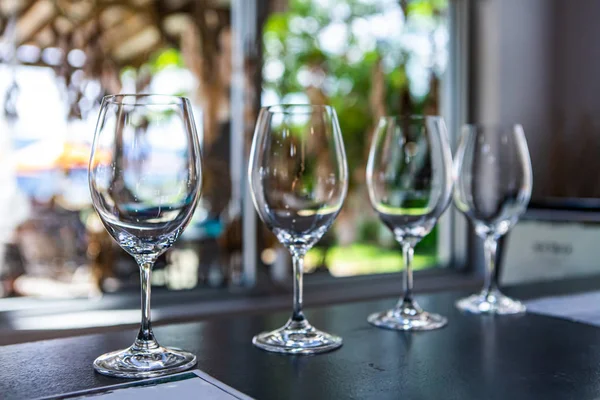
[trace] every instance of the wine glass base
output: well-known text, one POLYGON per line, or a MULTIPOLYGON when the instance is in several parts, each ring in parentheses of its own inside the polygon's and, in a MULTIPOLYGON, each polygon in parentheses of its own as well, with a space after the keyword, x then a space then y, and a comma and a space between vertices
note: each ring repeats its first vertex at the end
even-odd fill
POLYGON ((509 298, 496 289, 489 291, 483 291, 478 294, 475 294, 456 302, 457 308, 463 311, 476 314, 486 314, 509 315, 525 313, 527 308, 520 301, 509 298))
POLYGON ((257 347, 267 351, 288 354, 300 354, 305 355, 322 353, 334 350, 342 346, 342 338, 319 330, 315 328, 306 321, 298 322, 289 321, 285 326, 274 331, 261 333, 253 337, 252 343, 257 347))
POLYGON ((196 364, 196 356, 188 352, 173 348, 158 347, 150 350, 136 350, 132 347, 125 349, 105 354, 97 358, 93 364, 96 371, 104 375, 123 378, 145 378, 156 377, 184 371, 192 367, 196 364))
POLYGON ((395 308, 382 312, 371 314, 368 318, 368 322, 377 327, 394 330, 409 331, 427 331, 441 328, 447 325, 447 319, 440 315, 423 311, 419 306, 412 302, 404 302, 395 308))

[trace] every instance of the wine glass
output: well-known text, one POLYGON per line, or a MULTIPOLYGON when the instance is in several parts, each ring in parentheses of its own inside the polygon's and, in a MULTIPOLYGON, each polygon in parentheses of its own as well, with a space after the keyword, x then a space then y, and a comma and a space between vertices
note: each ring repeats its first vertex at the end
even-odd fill
POLYGON ((178 238, 189 222, 200 196, 201 182, 201 158, 199 141, 189 100, 182 97, 155 95, 115 95, 104 97, 99 115, 89 166, 89 183, 93 205, 106 229, 122 248, 133 257, 139 266, 141 278, 142 322, 136 339, 131 347, 102 355, 94 361, 94 369, 103 374, 127 378, 154 377, 188 369, 197 363, 193 354, 178 349, 162 347, 157 342, 151 329, 150 306, 151 278, 153 264, 178 238))
POLYGON ((380 118, 371 146, 367 167, 367 182, 370 201, 380 218, 391 231, 402 247, 405 267, 404 274, 404 296, 393 309, 372 314, 368 317, 368 321, 375 326, 389 329, 409 331, 420 331, 440 328, 446 325, 447 319, 440 315, 423 311, 412 296, 413 284, 412 263, 415 245, 433 229, 438 219, 449 205, 452 187, 452 158, 444 122, 441 117, 429 116, 397 117, 389 116, 380 118))
POLYGON ((283 327, 274 331, 261 333, 253 338, 253 345, 268 351, 291 354, 313 354, 332 350, 342 345, 342 338, 318 330, 309 323, 302 311, 303 256, 327 231, 339 213, 347 193, 348 175, 345 151, 339 125, 335 111, 332 107, 323 105, 277 105, 261 109, 258 119, 251 150, 248 174, 253 201, 260 218, 290 252, 293 259, 293 309, 291 317, 283 327))
POLYGON ((532 168, 524 132, 521 125, 465 125, 463 130, 454 165, 455 181, 454 200, 456 207, 470 219, 474 226, 476 234, 484 240, 484 250, 486 266, 484 289, 479 293, 458 301, 456 305, 461 310, 473 313, 506 314, 522 313, 526 310, 523 304, 506 296, 499 291, 495 271, 497 240, 512 228, 526 209, 531 196, 532 186, 532 168))

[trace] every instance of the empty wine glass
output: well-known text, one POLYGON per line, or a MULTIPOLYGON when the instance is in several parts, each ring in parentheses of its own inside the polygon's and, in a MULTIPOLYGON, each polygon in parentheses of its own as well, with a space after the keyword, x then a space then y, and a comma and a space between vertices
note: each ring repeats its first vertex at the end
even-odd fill
POLYGON ((175 242, 189 222, 200 196, 201 182, 201 158, 199 141, 189 100, 181 97, 150 95, 116 95, 103 98, 95 134, 89 168, 89 182, 93 205, 108 232, 126 252, 132 256, 139 266, 141 277, 142 322, 137 338, 131 347, 102 355, 94 361, 94 368, 102 374, 128 378, 154 377, 187 369, 196 363, 196 357, 192 354, 178 349, 162 347, 157 342, 151 329, 150 306, 151 272, 155 260, 175 242))
POLYGON ((454 169, 455 179, 454 202, 457 208, 469 218, 474 226, 476 234, 484 240, 484 251, 486 266, 484 287, 481 292, 458 301, 456 305, 461 310, 473 313, 508 314, 522 313, 526 310, 523 304, 506 296, 499 291, 495 269, 497 241, 512 228, 526 209, 531 196, 532 186, 532 167, 522 125, 465 125, 463 129, 455 160, 454 169))
POLYGON ((253 201, 260 218, 291 253, 293 260, 293 315, 283 327, 274 331, 261 333, 252 339, 255 346, 269 351, 292 354, 312 354, 332 350, 342 345, 342 338, 317 330, 308 322, 302 311, 303 256, 325 233, 334 221, 341 208, 347 192, 348 178, 345 150, 335 110, 329 106, 312 105, 278 105, 261 109, 253 140, 248 172, 253 201))
POLYGON ((379 217, 392 232, 395 238, 402 245, 405 268, 404 273, 404 295, 395 308, 370 315, 367 320, 375 326, 398 330, 430 330, 440 328, 446 325, 448 319, 439 315, 423 311, 413 298, 413 284, 412 263, 415 245, 433 229, 438 219, 449 205, 452 187, 452 160, 444 120, 440 117, 429 116, 417 117, 384 117, 380 119, 371 146, 367 167, 367 182, 370 200, 379 217))

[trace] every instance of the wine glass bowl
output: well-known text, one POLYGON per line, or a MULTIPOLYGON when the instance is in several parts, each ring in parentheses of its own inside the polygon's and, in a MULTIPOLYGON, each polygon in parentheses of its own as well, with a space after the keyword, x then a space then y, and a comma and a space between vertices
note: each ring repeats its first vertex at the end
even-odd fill
POLYGON ((498 288, 496 268, 496 252, 498 239, 507 233, 517 222, 520 216, 526 209, 530 199, 532 188, 532 167, 522 125, 499 125, 468 125, 464 126, 454 165, 455 184, 454 197, 455 206, 472 222, 476 234, 483 239, 486 267, 484 288, 481 292, 458 301, 456 306, 461 310, 473 313, 506 314, 517 314, 525 311, 525 306, 520 302, 503 295, 498 288))
POLYGON ((135 259, 140 269, 142 294, 142 324, 136 340, 130 348, 102 355, 94 361, 96 371, 108 375, 129 378, 153 377, 184 370, 194 365, 197 359, 193 354, 180 350, 160 346, 152 333, 150 314, 150 292, 152 268, 155 260, 175 242, 190 221, 200 194, 202 176, 200 146, 191 107, 187 99, 174 96, 144 95, 114 95, 103 99, 95 134, 89 166, 89 184, 93 205, 107 231, 120 246, 135 259))
POLYGON ((270 351, 292 354, 312 354, 332 350, 342 345, 341 338, 318 330, 309 324, 302 311, 302 297, 303 257, 312 246, 319 241, 334 221, 342 206, 347 193, 348 177, 345 152, 340 129, 334 109, 328 106, 312 105, 277 105, 261 109, 257 123, 251 151, 248 173, 251 192, 255 207, 261 219, 275 235, 281 244, 289 250, 293 259, 294 299, 292 316, 285 326, 275 331, 262 333, 253 338, 253 342, 257 347, 270 351))
POLYGON ((412 261, 415 245, 433 229, 438 219, 449 205, 452 185, 451 166, 451 156, 445 126, 442 118, 430 116, 416 117, 384 117, 380 119, 371 146, 367 168, 367 183, 371 204, 384 224, 390 229, 396 239, 402 246, 405 265, 404 278, 404 296, 394 309, 370 315, 367 320, 375 326, 398 330, 429 330, 443 327, 447 322, 445 317, 423 311, 412 297, 412 261))

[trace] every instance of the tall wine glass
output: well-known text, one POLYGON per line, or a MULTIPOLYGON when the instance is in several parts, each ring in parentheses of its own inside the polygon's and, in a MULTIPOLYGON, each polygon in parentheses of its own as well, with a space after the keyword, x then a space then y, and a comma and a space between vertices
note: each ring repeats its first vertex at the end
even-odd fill
POLYGON ((526 307, 520 302, 512 299, 499 292, 495 270, 497 240, 512 228, 526 209, 531 196, 532 186, 532 166, 522 125, 466 125, 463 130, 454 165, 456 182, 454 193, 455 206, 470 219, 474 226, 476 234, 484 240, 484 250, 486 267, 484 288, 481 292, 458 301, 456 306, 462 310, 473 313, 508 314, 523 313, 526 307))
POLYGON ((154 377, 187 369, 196 363, 196 357, 192 354, 178 349, 162 347, 157 342, 152 331, 150 313, 151 272, 155 260, 175 242, 189 222, 199 197, 201 186, 201 158, 199 141, 189 100, 181 97, 150 95, 116 95, 103 98, 95 134, 89 169, 89 182, 93 205, 108 232, 126 252, 132 256, 139 266, 141 277, 141 327, 132 347, 99 356, 94 362, 94 368, 102 374, 128 378, 154 377))
POLYGON ((396 240, 401 244, 405 266, 404 275, 404 295, 395 308, 370 315, 367 321, 376 326, 395 330, 416 331, 437 329, 446 325, 448 319, 439 315, 423 311, 412 296, 413 284, 412 263, 415 245, 433 229, 438 219, 449 205, 452 187, 452 160, 444 120, 440 117, 428 116, 416 117, 384 117, 380 119, 371 147, 367 168, 367 182, 370 200, 379 217, 393 233, 396 240))
POLYGON ((291 253, 293 260, 293 309, 291 317, 283 327, 274 331, 261 333, 253 338, 254 345, 268 351, 292 354, 312 354, 332 350, 342 345, 342 338, 318 330, 309 323, 302 311, 303 256, 327 231, 340 211, 347 192, 348 175, 345 151, 337 117, 334 109, 328 106, 316 105, 278 105, 261 109, 257 123, 251 153, 248 172, 253 201, 261 219, 291 253))

